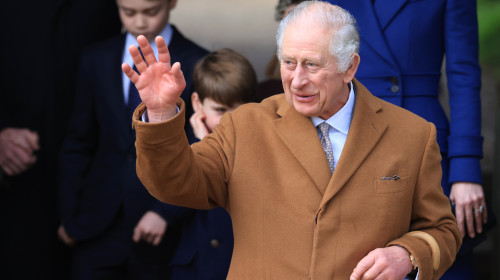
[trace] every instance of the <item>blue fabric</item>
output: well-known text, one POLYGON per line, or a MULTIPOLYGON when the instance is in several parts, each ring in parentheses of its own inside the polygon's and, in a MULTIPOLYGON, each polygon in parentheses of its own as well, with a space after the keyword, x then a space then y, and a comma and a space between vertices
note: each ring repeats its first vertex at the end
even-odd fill
POLYGON ((329 0, 332 4, 337 4, 351 12, 357 20, 361 37, 360 53, 361 61, 356 77, 375 95, 411 111, 434 123, 441 132, 438 136, 438 142, 445 158, 450 161, 448 183, 460 181, 483 183, 479 162, 482 156, 482 148, 480 98, 481 76, 478 60, 478 43, 476 1, 462 0, 385 0, 365 1, 329 0), (450 105, 450 122, 438 100, 439 81, 442 62, 445 55, 450 105), (464 156, 468 158, 466 167, 462 166, 464 156))

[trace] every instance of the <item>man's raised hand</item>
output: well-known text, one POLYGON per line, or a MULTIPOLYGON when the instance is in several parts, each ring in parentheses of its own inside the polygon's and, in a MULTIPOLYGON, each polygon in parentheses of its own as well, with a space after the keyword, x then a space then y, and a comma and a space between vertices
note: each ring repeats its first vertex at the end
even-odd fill
POLYGON ((137 73, 126 63, 122 64, 122 70, 135 85, 139 92, 140 96, 148 111, 148 116, 149 122, 158 122, 167 120, 176 114, 176 103, 186 85, 179 61, 171 65, 170 55, 166 44, 164 40, 161 36, 156 37, 155 40, 158 50, 158 61, 156 58, 150 45, 145 36, 139 35, 137 39, 144 57, 143 59, 137 47, 133 46, 129 46, 129 51, 136 67, 141 75, 137 73))

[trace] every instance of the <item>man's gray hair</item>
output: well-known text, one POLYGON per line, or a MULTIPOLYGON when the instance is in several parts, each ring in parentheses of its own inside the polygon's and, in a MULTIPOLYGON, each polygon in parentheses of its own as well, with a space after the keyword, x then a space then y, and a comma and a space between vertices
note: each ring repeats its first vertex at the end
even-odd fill
POLYGON ((344 73, 350 67, 355 53, 359 53, 359 36, 356 21, 350 13, 340 7, 321 1, 305 1, 294 8, 280 23, 276 37, 277 43, 277 57, 281 61, 282 44, 284 32, 289 25, 296 23, 300 24, 304 22, 313 24, 319 27, 329 30, 332 35, 329 44, 329 53, 336 58, 338 67, 338 73, 344 73))

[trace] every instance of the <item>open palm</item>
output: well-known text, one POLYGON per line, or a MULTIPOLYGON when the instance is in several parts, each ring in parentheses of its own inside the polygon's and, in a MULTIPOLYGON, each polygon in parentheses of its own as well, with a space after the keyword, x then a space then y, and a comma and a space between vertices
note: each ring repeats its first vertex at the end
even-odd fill
POLYGON ((157 60, 149 43, 145 36, 139 35, 137 40, 142 51, 143 58, 136 46, 129 46, 129 51, 133 59, 134 63, 140 74, 136 73, 126 62, 122 66, 123 71, 136 86, 143 102, 148 110, 148 115, 159 115, 169 117, 173 116, 176 111, 176 103, 186 85, 186 83, 178 61, 171 66, 170 55, 167 46, 164 40, 161 36, 156 37, 155 41, 158 48, 158 60, 157 60))

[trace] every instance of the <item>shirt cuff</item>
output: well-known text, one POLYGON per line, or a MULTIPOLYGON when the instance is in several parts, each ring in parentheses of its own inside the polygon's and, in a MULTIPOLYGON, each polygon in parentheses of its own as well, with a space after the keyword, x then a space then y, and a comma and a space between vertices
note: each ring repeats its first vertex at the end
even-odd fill
MULTIPOLYGON (((148 121, 149 123, 149 119, 147 113, 147 107, 141 117, 141 119, 142 121, 147 123, 148 121)), ((180 109, 177 105, 176 107, 176 113, 177 115, 180 111, 180 109)))
POLYGON ((415 278, 408 276, 405 277, 404 280, 418 280, 419 278, 419 270, 418 268, 416 269, 417 271, 415 278))

